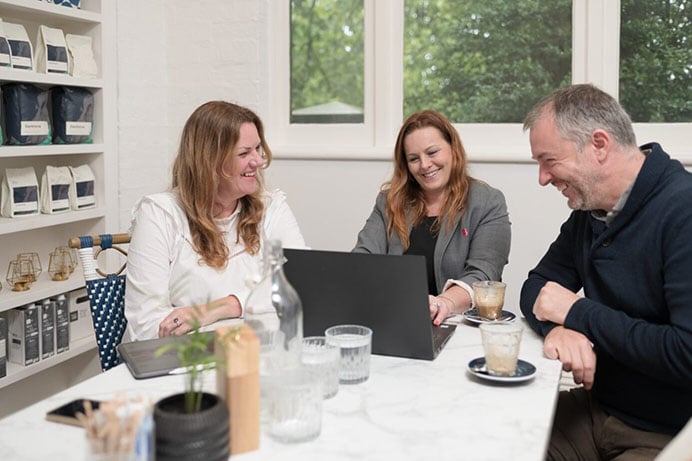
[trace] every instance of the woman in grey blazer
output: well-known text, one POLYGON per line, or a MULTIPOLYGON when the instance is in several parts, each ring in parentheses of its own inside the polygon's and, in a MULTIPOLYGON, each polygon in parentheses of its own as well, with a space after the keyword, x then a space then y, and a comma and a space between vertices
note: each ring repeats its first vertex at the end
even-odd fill
POLYGON ((437 326, 446 318, 471 308, 473 296, 472 283, 478 280, 501 280, 503 268, 507 264, 511 237, 510 223, 505 199, 502 192, 468 175, 466 154, 457 131, 445 117, 433 110, 424 110, 413 114, 405 121, 398 134, 394 155, 394 172, 391 179, 383 184, 372 212, 359 234, 354 252, 385 254, 416 254, 425 256, 427 265, 431 317, 437 326))

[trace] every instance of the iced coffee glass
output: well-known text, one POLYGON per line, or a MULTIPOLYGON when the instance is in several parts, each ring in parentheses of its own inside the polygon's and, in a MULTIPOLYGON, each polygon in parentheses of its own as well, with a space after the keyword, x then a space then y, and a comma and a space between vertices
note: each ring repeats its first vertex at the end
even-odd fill
POLYGON ((490 375, 508 377, 515 376, 516 372, 523 329, 522 325, 516 321, 512 323, 486 323, 479 326, 481 334, 487 370, 490 375))
POLYGON ((475 281, 472 285, 474 293, 474 297, 476 308, 480 317, 490 320, 496 320, 501 317, 501 314, 504 303, 506 284, 498 281, 475 281))

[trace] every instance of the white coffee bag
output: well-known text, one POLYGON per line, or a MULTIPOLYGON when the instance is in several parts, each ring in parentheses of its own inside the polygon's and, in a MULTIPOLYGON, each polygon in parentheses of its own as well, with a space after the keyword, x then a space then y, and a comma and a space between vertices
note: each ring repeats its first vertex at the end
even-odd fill
POLYGON ((9 43, 7 40, 2 19, 0 19, 0 67, 11 67, 11 59, 9 43))
POLYGON ((65 37, 62 30, 41 25, 39 28, 36 43, 36 71, 42 73, 57 73, 68 74, 68 52, 65 37))
POLYGON ((33 47, 28 37, 26 30, 23 25, 5 22, 3 23, 6 36, 10 47, 11 61, 11 67, 15 69, 33 70, 33 47))
POLYGON ((4 124, 4 120, 3 103, 2 88, 0 85, 0 146, 5 143, 4 142, 3 132, 2 125, 4 124))
POLYGON ((60 167, 46 166, 42 179, 41 186, 41 213, 52 214, 70 211, 70 203, 69 196, 72 185, 72 178, 69 167, 60 167))
POLYGON ((70 190, 70 205, 73 210, 77 210, 94 207, 96 203, 95 198, 95 177, 91 168, 87 165, 82 165, 77 167, 70 167, 70 171, 72 175, 73 186, 70 190))
POLYGON ((94 55, 92 47, 92 38, 88 36, 70 34, 66 34, 65 38, 69 54, 69 74, 75 77, 92 78, 97 78, 98 74, 98 67, 94 55))
POLYGON ((23 168, 7 168, 2 180, 0 204, 0 214, 4 217, 13 217, 34 215, 39 213, 39 194, 37 178, 33 167, 27 167, 23 168))

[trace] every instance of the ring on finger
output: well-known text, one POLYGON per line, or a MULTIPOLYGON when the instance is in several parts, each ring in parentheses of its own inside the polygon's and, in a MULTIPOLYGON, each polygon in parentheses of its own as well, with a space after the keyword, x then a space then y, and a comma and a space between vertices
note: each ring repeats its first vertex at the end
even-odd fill
POLYGON ((177 326, 176 327, 180 325, 180 321, 177 317, 173 319, 173 323, 177 326))

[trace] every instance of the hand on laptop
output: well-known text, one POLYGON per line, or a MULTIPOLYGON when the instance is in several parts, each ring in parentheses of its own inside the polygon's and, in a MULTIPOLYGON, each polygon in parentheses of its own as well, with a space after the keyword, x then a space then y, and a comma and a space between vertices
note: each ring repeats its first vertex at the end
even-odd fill
POLYGON ((453 301, 447 297, 442 295, 438 296, 429 295, 429 300, 430 316, 435 326, 439 325, 447 318, 454 315, 454 308, 453 301))
POLYGON ((459 285, 451 285, 445 289, 442 293, 436 296, 429 295, 429 301, 430 315, 434 325, 439 325, 447 318, 459 314, 465 309, 470 308, 472 304, 471 300, 471 296, 467 290, 459 285))

